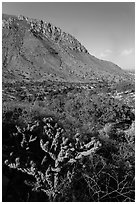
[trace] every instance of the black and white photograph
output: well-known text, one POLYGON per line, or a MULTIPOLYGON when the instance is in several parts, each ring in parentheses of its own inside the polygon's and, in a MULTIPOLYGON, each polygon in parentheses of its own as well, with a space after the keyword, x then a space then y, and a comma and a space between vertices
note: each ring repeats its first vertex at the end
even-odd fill
POLYGON ((88 1, 48 2, 44 1, 40 2, 32 1, 9 2, 1 1, 2 12, 2 118, 2 202, 122 202, 135 202, 135 2, 130 1, 120 2, 97 2, 88 1))

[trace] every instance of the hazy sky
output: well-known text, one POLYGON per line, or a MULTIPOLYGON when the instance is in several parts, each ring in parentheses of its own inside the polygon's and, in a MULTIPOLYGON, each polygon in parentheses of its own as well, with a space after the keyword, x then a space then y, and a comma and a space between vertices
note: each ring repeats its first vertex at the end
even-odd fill
POLYGON ((111 61, 126 69, 135 69, 135 7, 134 9, 135 4, 131 2, 95 2, 19 2, 3 2, 2 5, 2 12, 8 14, 13 14, 17 15, 21 14, 31 18, 42 19, 55 25, 59 27, 64 31, 69 33, 76 37, 88 50, 91 54, 99 58, 111 61))

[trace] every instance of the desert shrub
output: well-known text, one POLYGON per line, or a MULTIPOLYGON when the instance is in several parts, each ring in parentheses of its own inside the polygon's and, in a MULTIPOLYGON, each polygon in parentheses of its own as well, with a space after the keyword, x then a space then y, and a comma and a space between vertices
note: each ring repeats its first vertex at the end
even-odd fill
MULTIPOLYGON (((11 169, 15 170, 27 175, 24 181, 24 183, 32 188, 32 191, 40 192, 44 192, 48 197, 49 201, 54 201, 59 192, 58 186, 66 177, 69 181, 73 180, 73 174, 75 174, 75 169, 78 170, 77 166, 83 157, 95 152, 97 148, 102 144, 94 138, 91 138, 91 141, 87 142, 84 144, 74 138, 68 138, 63 136, 63 129, 52 117, 47 117, 42 120, 38 119, 31 124, 30 122, 26 127, 21 127, 17 125, 11 131, 9 135, 8 141, 9 149, 7 153, 7 158, 4 163, 11 169)), ((3 144, 6 146, 6 143, 3 144)))
MULTIPOLYGON (((76 89, 75 86, 62 90, 56 90, 53 94, 51 85, 46 85, 46 100, 38 96, 38 91, 33 83, 32 87, 28 87, 34 96, 34 100, 28 103, 27 99, 21 102, 3 102, 3 169, 4 175, 8 177, 10 181, 8 185, 7 197, 4 197, 5 201, 45 201, 72 202, 85 201, 93 202, 118 201, 116 202, 129 201, 134 201, 134 197, 135 153, 135 122, 134 124, 135 116, 131 108, 115 99, 106 93, 90 93, 86 90, 76 89), (66 157, 62 156, 62 162, 59 168, 55 168, 55 160, 57 159, 61 149, 63 141, 66 141, 66 150, 64 150, 66 157), (60 180, 55 187, 53 184, 54 176, 60 180), (45 175, 50 175, 48 181, 45 175), (49 134, 51 139, 47 139, 49 134), (55 171, 60 169, 60 173, 55 171), (59 128, 59 137, 57 133, 59 128), (27 190, 22 192, 24 188, 27 190), (47 88, 49 91, 47 95, 47 88), (42 120, 46 118, 45 122, 42 120), (63 128, 62 134, 60 132, 63 128)), ((44 93, 41 91, 42 97, 44 93)))
POLYGON ((35 201, 40 201, 39 194, 44 201, 88 201, 93 202, 118 201, 133 201, 134 199, 134 152, 129 143, 124 143, 117 140, 112 140, 111 138, 99 140, 98 132, 96 136, 91 135, 86 138, 81 136, 69 138, 63 134, 63 126, 59 125, 57 121, 51 117, 40 119, 40 118, 24 127, 23 128, 17 125, 15 125, 14 129, 10 129, 10 136, 3 146, 4 148, 8 143, 8 151, 4 151, 6 159, 4 166, 6 172, 8 171, 7 166, 11 169, 10 173, 14 179, 7 189, 11 188, 10 186, 15 185, 16 188, 20 182, 18 189, 18 194, 16 193, 16 189, 8 192, 14 201, 29 201, 33 200, 33 191, 36 191, 36 196, 35 201), (27 185, 27 190, 23 193, 20 192, 24 185, 27 185), (16 200, 13 199, 16 194, 16 200))
MULTIPOLYGON (((131 124, 135 117, 133 112, 132 112, 130 107, 124 105, 117 100, 106 94, 100 95, 97 93, 91 94, 87 90, 83 90, 75 91, 76 87, 74 90, 65 94, 64 93, 52 94, 52 90, 46 94, 46 99, 40 100, 38 98, 33 101, 28 103, 24 101, 19 103, 15 102, 10 102, 9 104, 5 102, 3 105, 3 121, 8 117, 12 120, 20 120, 20 123, 29 121, 33 118, 39 117, 42 115, 46 114, 54 116, 60 120, 65 126, 68 120, 67 126, 72 123, 74 124, 69 127, 73 129, 79 128, 79 131, 87 131, 87 133, 91 133, 94 127, 98 130, 102 127, 107 123, 116 123, 123 122, 123 124, 127 123, 131 124), (22 110, 22 112, 16 111, 20 109, 22 110), (5 118, 5 114, 8 116, 5 118)), ((34 95, 39 93, 34 90, 34 95)))
POLYGON ((134 91, 135 93, 135 84, 134 84, 129 81, 130 82, 126 81, 122 82, 124 81, 120 82, 115 86, 117 87, 115 87, 118 92, 124 92, 130 90, 134 91))
POLYGON ((80 166, 77 166, 77 168, 75 172, 75 174, 71 183, 66 179, 61 185, 61 193, 58 198, 57 196, 57 201, 76 202, 80 201, 87 202, 85 201, 92 202, 116 202, 130 201, 128 202, 134 201, 135 192, 134 189, 134 176, 130 174, 132 172, 128 171, 128 173, 125 168, 124 170, 122 164, 117 166, 110 164, 108 165, 103 158, 103 157, 96 154, 95 153, 92 157, 86 158, 86 161, 84 161, 84 168, 80 166))

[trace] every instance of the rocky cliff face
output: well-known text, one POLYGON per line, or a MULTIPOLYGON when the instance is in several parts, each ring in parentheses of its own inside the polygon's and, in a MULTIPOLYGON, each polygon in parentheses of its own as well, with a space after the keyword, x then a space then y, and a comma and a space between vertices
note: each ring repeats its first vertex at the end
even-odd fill
POLYGON ((2 40, 3 62, 3 81, 22 81, 37 80, 41 81, 46 80, 60 81, 77 82, 90 82, 97 79, 104 80, 120 80, 128 76, 121 68, 113 63, 97 59, 97 58, 89 54, 85 47, 76 39, 72 36, 64 32, 59 28, 41 20, 30 19, 23 16, 12 16, 3 14, 3 30, 2 34, 3 36, 2 40))
POLYGON ((3 19, 2 25, 4 29, 5 28, 10 29, 14 27, 14 28, 18 28, 17 27, 24 24, 25 25, 30 29, 27 30, 33 33, 33 34, 38 36, 41 35, 45 36, 45 37, 49 38, 54 41, 54 42, 59 44, 65 48, 68 48, 72 50, 75 50, 86 53, 88 52, 85 47, 81 45, 79 41, 77 40, 72 36, 71 35, 64 32, 59 28, 55 26, 50 23, 45 22, 42 20, 29 19, 29 18, 23 16, 19 16, 17 17, 10 17, 7 19, 3 19))

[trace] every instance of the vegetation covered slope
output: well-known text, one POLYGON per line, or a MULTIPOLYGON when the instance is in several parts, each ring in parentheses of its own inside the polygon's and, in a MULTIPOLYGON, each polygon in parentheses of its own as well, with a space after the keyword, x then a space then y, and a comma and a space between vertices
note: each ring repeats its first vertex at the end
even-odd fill
POLYGON ((2 46, 3 56, 3 81, 30 80, 39 80, 41 81, 49 79, 53 81, 82 82, 89 82, 98 79, 104 79, 108 81, 118 81, 125 78, 131 78, 121 68, 114 64, 110 62, 101 60, 89 54, 85 47, 81 45, 79 41, 69 34, 65 33, 59 28, 41 20, 30 19, 22 16, 12 16, 4 14, 3 15, 2 46))

